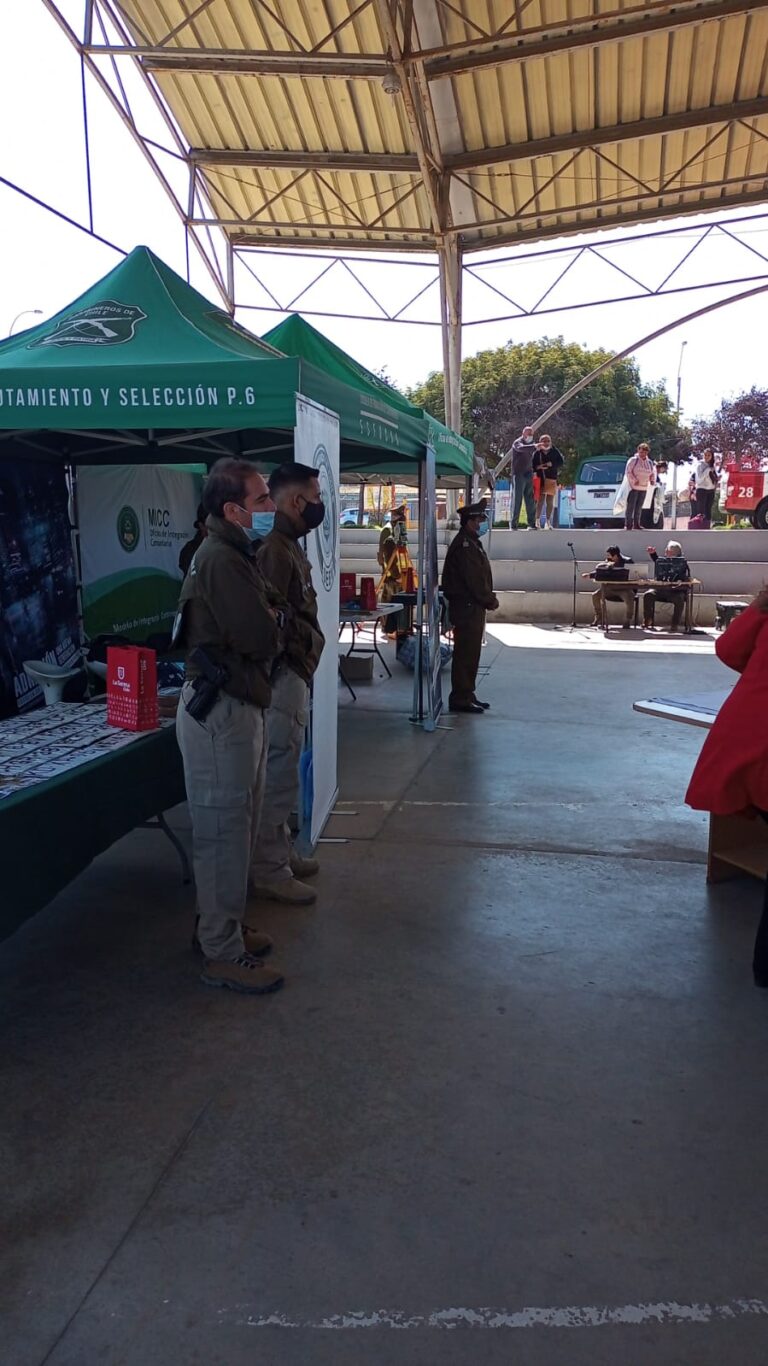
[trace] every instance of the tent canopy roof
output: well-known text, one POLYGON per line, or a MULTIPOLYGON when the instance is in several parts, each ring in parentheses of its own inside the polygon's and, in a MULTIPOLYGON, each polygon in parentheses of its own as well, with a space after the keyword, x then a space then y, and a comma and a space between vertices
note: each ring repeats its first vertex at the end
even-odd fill
MULTIPOLYGON (((161 261, 147 247, 136 247, 119 265, 51 319, 0 344, 0 428, 28 455, 96 463, 213 459, 233 452, 274 463, 289 457, 295 420, 295 396, 299 392, 340 415, 342 470, 387 476, 412 473, 429 439, 428 422, 419 410, 316 333, 317 346, 288 357, 242 328, 161 261)), ((468 463, 448 447, 448 473, 471 471, 470 451, 468 463)))
POLYGON ((343 469, 384 475, 414 473, 414 463, 423 457, 429 429, 421 412, 384 384, 378 393, 347 381, 339 367, 331 374, 300 355, 288 358, 234 322, 146 247, 136 247, 120 264, 54 317, 0 343, 0 428, 24 455, 98 463, 216 459, 225 454, 240 454, 274 463, 290 456, 297 392, 339 414, 343 469))
POLYGON ((413 404, 395 388, 360 364, 299 315, 293 314, 264 334, 262 340, 290 356, 304 359, 317 368, 369 396, 375 401, 382 401, 426 422, 430 442, 435 448, 437 471, 443 475, 457 474, 471 477, 473 469, 473 444, 413 404))

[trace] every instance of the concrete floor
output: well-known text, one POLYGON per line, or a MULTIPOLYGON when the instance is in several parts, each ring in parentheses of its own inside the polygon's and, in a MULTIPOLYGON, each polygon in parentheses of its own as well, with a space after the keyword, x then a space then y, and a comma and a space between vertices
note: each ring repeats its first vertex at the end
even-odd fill
POLYGON ((4 1366, 511 1366, 762 1366, 768 1356, 765 1119, 768 1108, 768 999, 752 987, 748 961, 762 890, 747 879, 707 890, 704 881, 705 820, 680 804, 702 733, 631 714, 635 698, 722 687, 726 678, 707 641, 640 647, 507 626, 485 649, 487 717, 457 717, 431 737, 407 725, 408 676, 362 688, 357 705, 341 695, 341 812, 330 828, 351 842, 325 846, 317 909, 255 915, 277 938, 290 983, 277 997, 253 1001, 203 989, 187 946, 192 911, 171 849, 157 833, 134 832, 0 949, 0 990, 5 1036, 2 1069, 6 1233, 0 1244, 4 1366))

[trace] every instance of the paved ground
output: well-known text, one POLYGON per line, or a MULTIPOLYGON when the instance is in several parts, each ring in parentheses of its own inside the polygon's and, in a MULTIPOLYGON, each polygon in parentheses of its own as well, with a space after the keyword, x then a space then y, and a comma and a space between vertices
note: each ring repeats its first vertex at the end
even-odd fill
POLYGON ((330 829, 351 842, 325 846, 318 909, 287 913, 254 907, 254 919, 275 934, 290 983, 280 996, 255 1002, 203 989, 187 946, 192 913, 171 848, 149 831, 132 834, 0 949, 0 993, 6 1042, 1 1072, 7 1233, 0 1243, 4 1366, 489 1366, 761 1366, 766 1361, 768 1246, 765 1238, 768 1000, 750 986, 749 952, 762 891, 746 879, 708 891, 703 876, 705 821, 680 805, 701 733, 631 714, 634 698, 721 687, 726 678, 707 641, 640 648, 526 628, 502 628, 485 650, 487 717, 457 719, 430 737, 407 724, 408 677, 361 688, 357 705, 342 697, 341 812, 330 829))

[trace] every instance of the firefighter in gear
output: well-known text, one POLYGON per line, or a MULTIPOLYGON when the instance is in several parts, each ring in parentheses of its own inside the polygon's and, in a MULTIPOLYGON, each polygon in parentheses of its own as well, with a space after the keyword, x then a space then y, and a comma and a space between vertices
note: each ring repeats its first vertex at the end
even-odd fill
POLYGON ((396 595, 406 590, 405 580, 407 568, 411 563, 407 547, 407 508, 404 503, 401 507, 392 510, 390 520, 381 530, 377 558, 382 574, 379 587, 379 601, 384 602, 391 602, 396 595))
POLYGON ((490 704, 479 702, 475 694, 476 678, 480 660, 486 613, 498 609, 500 603, 494 593, 490 563, 481 543, 481 537, 488 531, 487 499, 459 510, 461 528, 448 549, 442 573, 443 592, 448 602, 450 620, 453 627, 454 643, 449 711, 481 715, 490 704))

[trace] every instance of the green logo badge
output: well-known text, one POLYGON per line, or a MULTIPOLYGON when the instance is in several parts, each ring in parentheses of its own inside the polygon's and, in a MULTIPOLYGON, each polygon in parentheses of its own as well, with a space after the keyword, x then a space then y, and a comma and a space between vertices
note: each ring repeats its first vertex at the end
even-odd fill
POLYGON ((43 346, 66 347, 84 345, 106 346, 126 343, 133 338, 137 324, 148 316, 138 306, 126 306, 110 299, 72 313, 58 322, 52 331, 30 343, 28 349, 43 346))
POLYGON ((133 508, 127 505, 120 509, 117 520, 117 533, 119 542, 124 551, 130 553, 135 550, 139 543, 140 537, 140 526, 138 517, 133 508))

